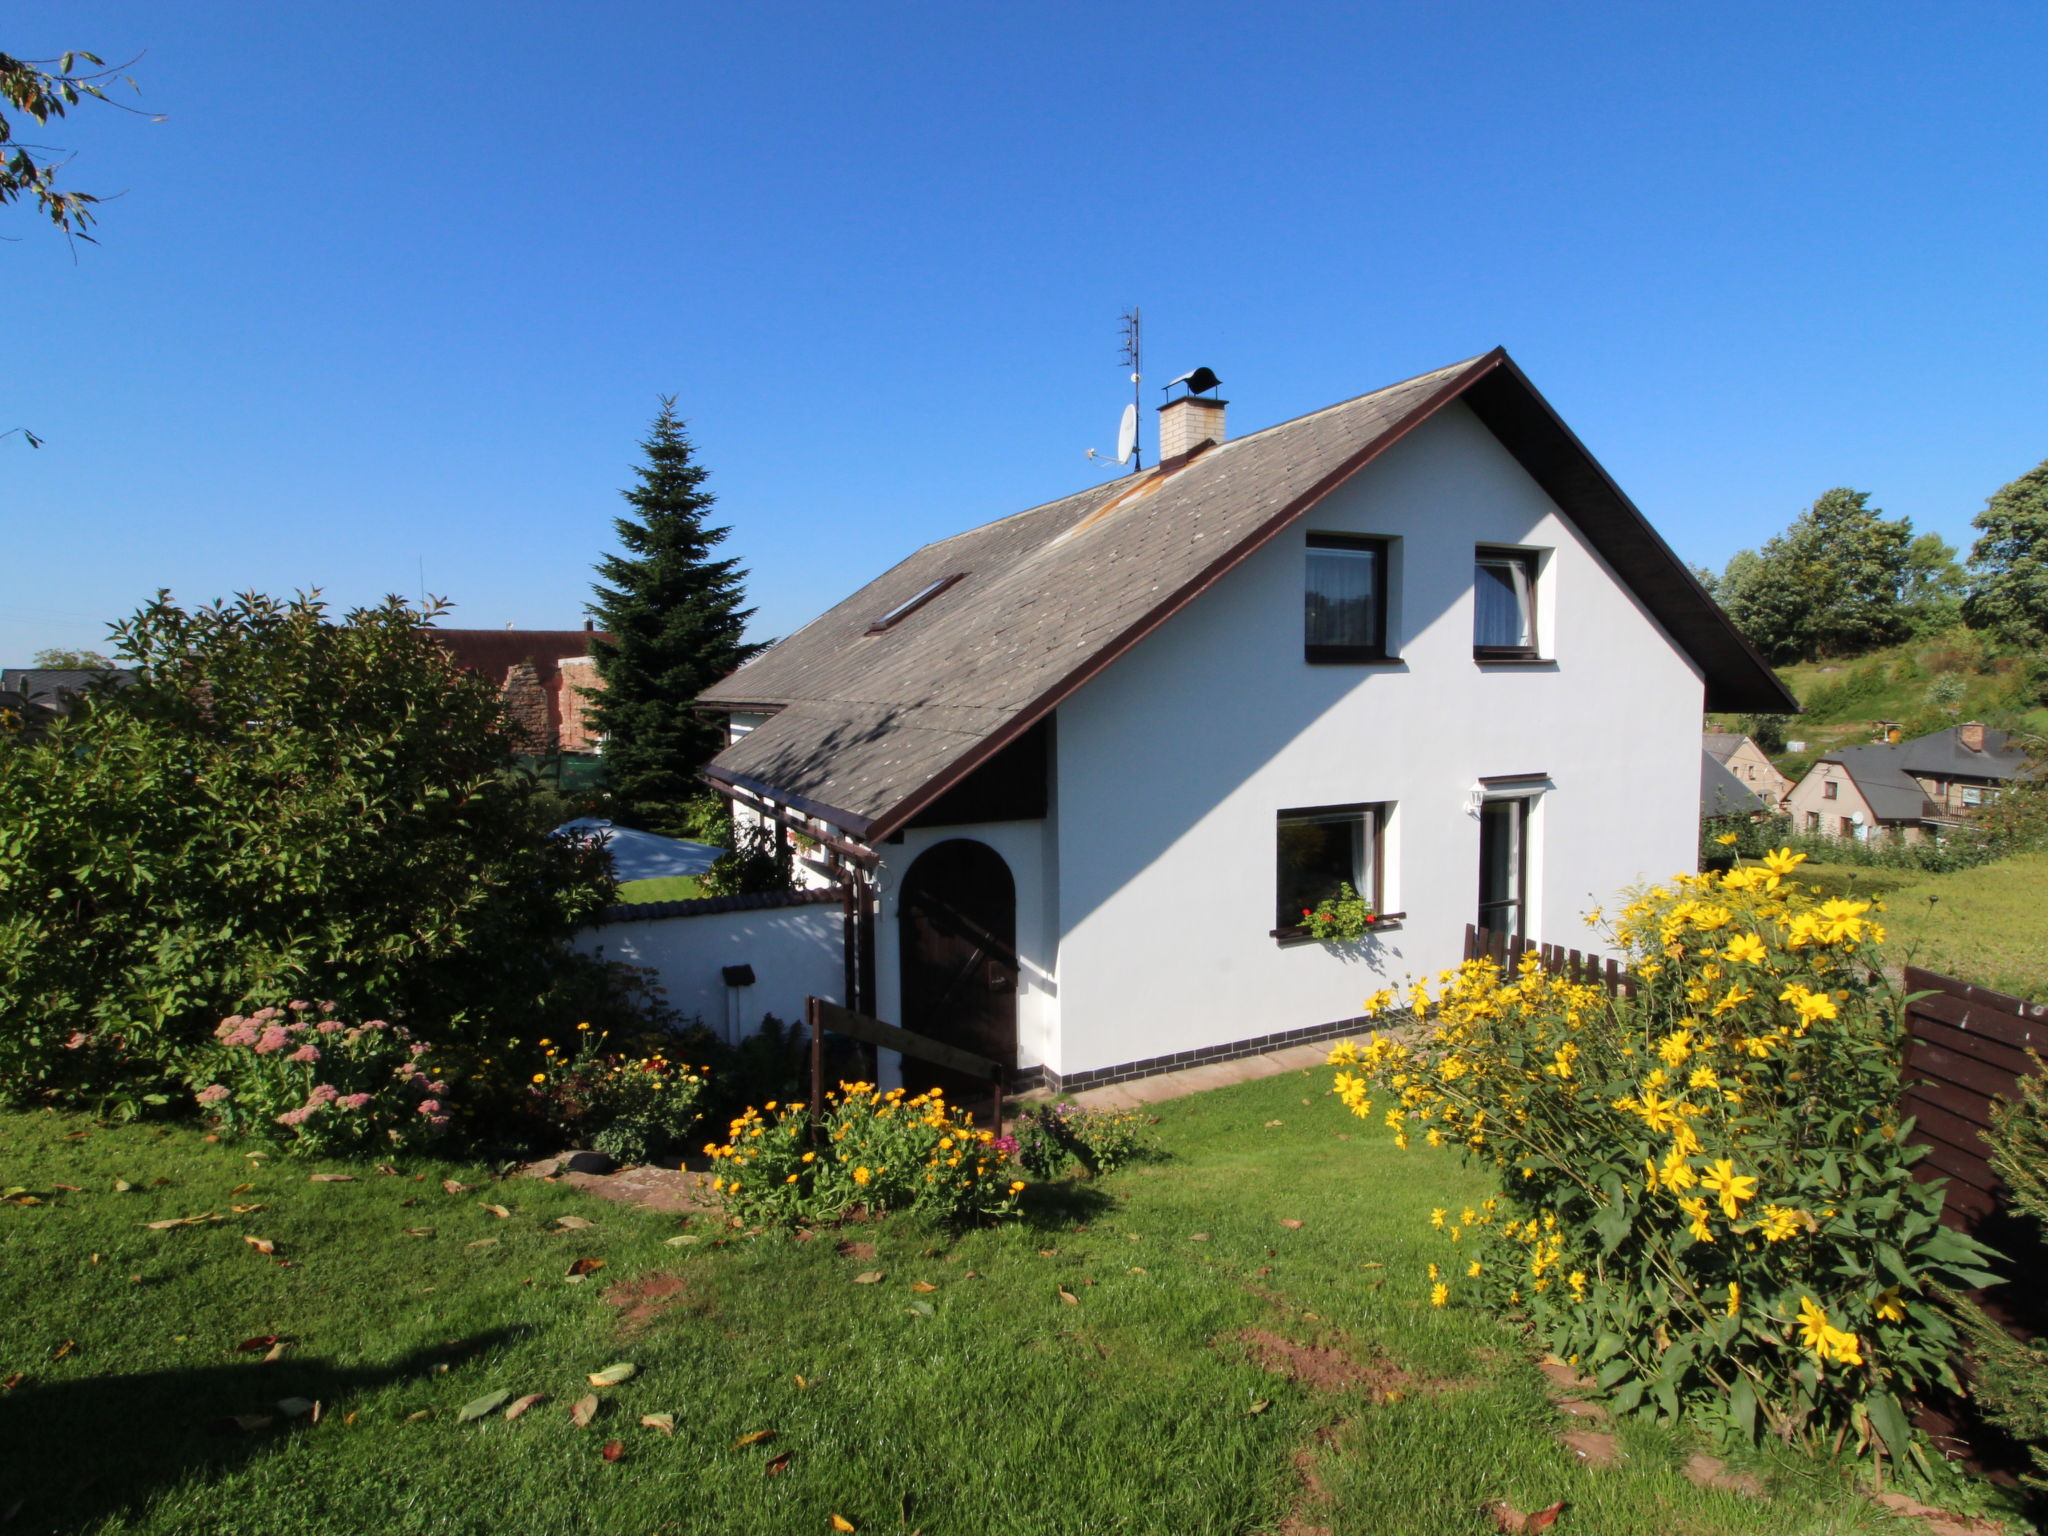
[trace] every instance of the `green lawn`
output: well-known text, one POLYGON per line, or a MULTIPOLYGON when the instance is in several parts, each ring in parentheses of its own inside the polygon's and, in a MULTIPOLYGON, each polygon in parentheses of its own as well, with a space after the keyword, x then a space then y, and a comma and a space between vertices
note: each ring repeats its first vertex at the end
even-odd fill
POLYGON ((1830 891, 1874 896, 1886 902, 1887 956, 1893 964, 1914 964, 2038 1001, 2048 1001, 2048 917, 2042 897, 2048 890, 2048 852, 2017 856, 1950 874, 1811 864, 1801 867, 1801 876, 1830 891))
POLYGON ((184 1128, 107 1127, 53 1114, 0 1116, 0 1186, 25 1185, 44 1203, 0 1205, 0 1378, 23 1377, 0 1397, 0 1524, 16 1532, 397 1533, 825 1533, 835 1512, 869 1533, 1092 1533, 1480 1536, 1497 1528, 1481 1506, 1500 1498, 1525 1511, 1569 1499, 1565 1529, 1602 1536, 1896 1530, 1819 1463, 1783 1452, 1754 1464, 1776 1492, 1767 1503, 1694 1488, 1678 1472, 1692 1447, 1683 1437, 1632 1423, 1620 1432, 1627 1462, 1608 1472, 1584 1469, 1552 1440, 1558 1426, 1522 1339, 1475 1313, 1427 1306, 1428 1208, 1476 1199, 1488 1185, 1447 1153, 1401 1152, 1337 1108, 1323 1072, 1286 1076, 1164 1105, 1160 1133, 1171 1157, 1098 1181, 1034 1189, 1028 1222, 954 1235, 899 1218, 798 1240, 618 1208, 560 1187, 419 1162, 347 1183, 309 1183, 307 1165, 257 1159, 184 1128), (1259 1367, 1247 1332, 1338 1351, 1359 1380, 1325 1391, 1259 1367), (565 1412, 594 1372, 618 1360, 639 1366, 583 1430, 565 1412), (461 1405, 493 1392, 550 1394, 521 1420, 456 1421, 461 1405), (271 1415, 287 1396, 319 1401, 321 1414, 222 1432, 226 1415, 271 1415), (293 1342, 274 1364, 236 1344, 272 1334, 293 1342), (620 1286, 655 1303, 632 1325, 612 1300, 620 1286), (228 1219, 159 1232, 144 1223, 211 1212, 228 1219), (1303 1455, 1326 1498, 1300 1505, 1303 1455), (673 1414, 674 1439, 638 1424, 644 1413, 673 1414), (606 1266, 578 1285, 563 1277, 583 1257, 606 1266), (840 1257, 841 1237, 874 1244, 875 1256, 840 1257), (566 1214, 597 1223, 574 1233, 550 1230, 566 1214), (487 1187, 445 1194, 445 1176, 487 1187))
POLYGON ((694 899, 702 894, 698 878, 689 876, 673 876, 620 883, 617 900, 627 904, 663 902, 694 899))

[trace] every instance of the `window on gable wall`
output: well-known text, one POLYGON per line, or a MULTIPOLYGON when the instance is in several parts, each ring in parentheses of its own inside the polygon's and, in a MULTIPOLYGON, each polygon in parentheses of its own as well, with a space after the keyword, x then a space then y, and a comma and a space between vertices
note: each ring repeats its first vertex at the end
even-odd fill
POLYGON ((1531 551, 1481 549, 1475 553, 1474 654, 1480 660, 1527 659, 1539 655, 1536 621, 1536 590, 1537 556, 1531 551))
POLYGON ((1833 800, 1838 798, 1838 781, 1826 780, 1823 784, 1823 799, 1833 800))
POLYGON ((1338 894, 1339 885, 1348 884, 1378 911, 1382 904, 1385 804, 1354 805, 1282 810, 1277 815, 1276 931, 1301 927, 1304 913, 1338 894))
POLYGON ((1313 663, 1387 659, 1387 594, 1389 541, 1342 535, 1309 534, 1308 539, 1304 629, 1305 659, 1313 663))

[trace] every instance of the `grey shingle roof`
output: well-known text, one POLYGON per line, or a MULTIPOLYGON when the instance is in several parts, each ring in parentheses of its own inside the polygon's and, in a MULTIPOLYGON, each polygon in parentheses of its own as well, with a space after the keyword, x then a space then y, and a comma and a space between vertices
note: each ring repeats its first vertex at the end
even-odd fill
POLYGON ((1709 750, 1702 750, 1701 811, 1702 816, 1744 815, 1775 809, 1768 799, 1736 776, 1709 750))
POLYGON ((1022 731, 1420 421, 1454 399, 1466 400, 1708 676, 1708 708, 1789 711, 1797 706, 1680 563, 1499 350, 1207 449, 1179 465, 1095 487, 927 546, 707 691, 700 702, 727 709, 766 708, 774 715, 717 756, 709 773, 818 810, 860 836, 883 836, 1022 731), (885 632, 869 635, 870 624, 948 575, 964 578, 885 632))
POLYGON ((1910 743, 1875 742, 1839 749, 1822 760, 1839 763, 1848 773, 1878 819, 1884 823, 1918 821, 1936 811, 1923 790, 1906 769, 1906 754, 1910 743))
POLYGON ((1905 770, 1940 778, 2012 779, 2026 775, 2026 756, 2013 746, 2008 732, 1989 728, 1984 731, 1984 751, 1973 752, 1962 744, 1960 727, 1952 727, 1903 743, 1905 770))
POLYGON ((71 697, 89 692, 95 684, 104 681, 117 688, 133 685, 135 672, 125 669, 62 669, 0 668, 0 689, 21 695, 30 705, 44 709, 57 716, 69 713, 71 697))
POLYGON ((1748 739, 1745 735, 1738 733, 1705 732, 1703 736, 1703 749, 1717 761, 1724 763, 1748 739))

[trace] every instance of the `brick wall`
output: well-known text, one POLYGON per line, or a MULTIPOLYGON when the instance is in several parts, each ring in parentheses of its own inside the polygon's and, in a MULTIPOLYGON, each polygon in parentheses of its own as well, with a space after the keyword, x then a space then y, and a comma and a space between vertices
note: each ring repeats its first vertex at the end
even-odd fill
POLYGON ((590 657, 576 657, 563 659, 559 665, 559 690, 560 746, 562 751, 583 753, 597 750, 598 740, 590 715, 595 700, 590 696, 603 691, 604 683, 590 657))

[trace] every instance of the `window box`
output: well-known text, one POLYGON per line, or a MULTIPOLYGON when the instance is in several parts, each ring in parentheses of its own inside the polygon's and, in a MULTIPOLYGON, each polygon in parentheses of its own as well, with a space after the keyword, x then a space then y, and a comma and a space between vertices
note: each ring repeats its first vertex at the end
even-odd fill
MULTIPOLYGON (((1296 924, 1270 929, 1269 936, 1282 948, 1319 942, 1307 927, 1296 924)), ((1404 912, 1378 913, 1369 926, 1369 933, 1400 929, 1408 914, 1404 912)))

